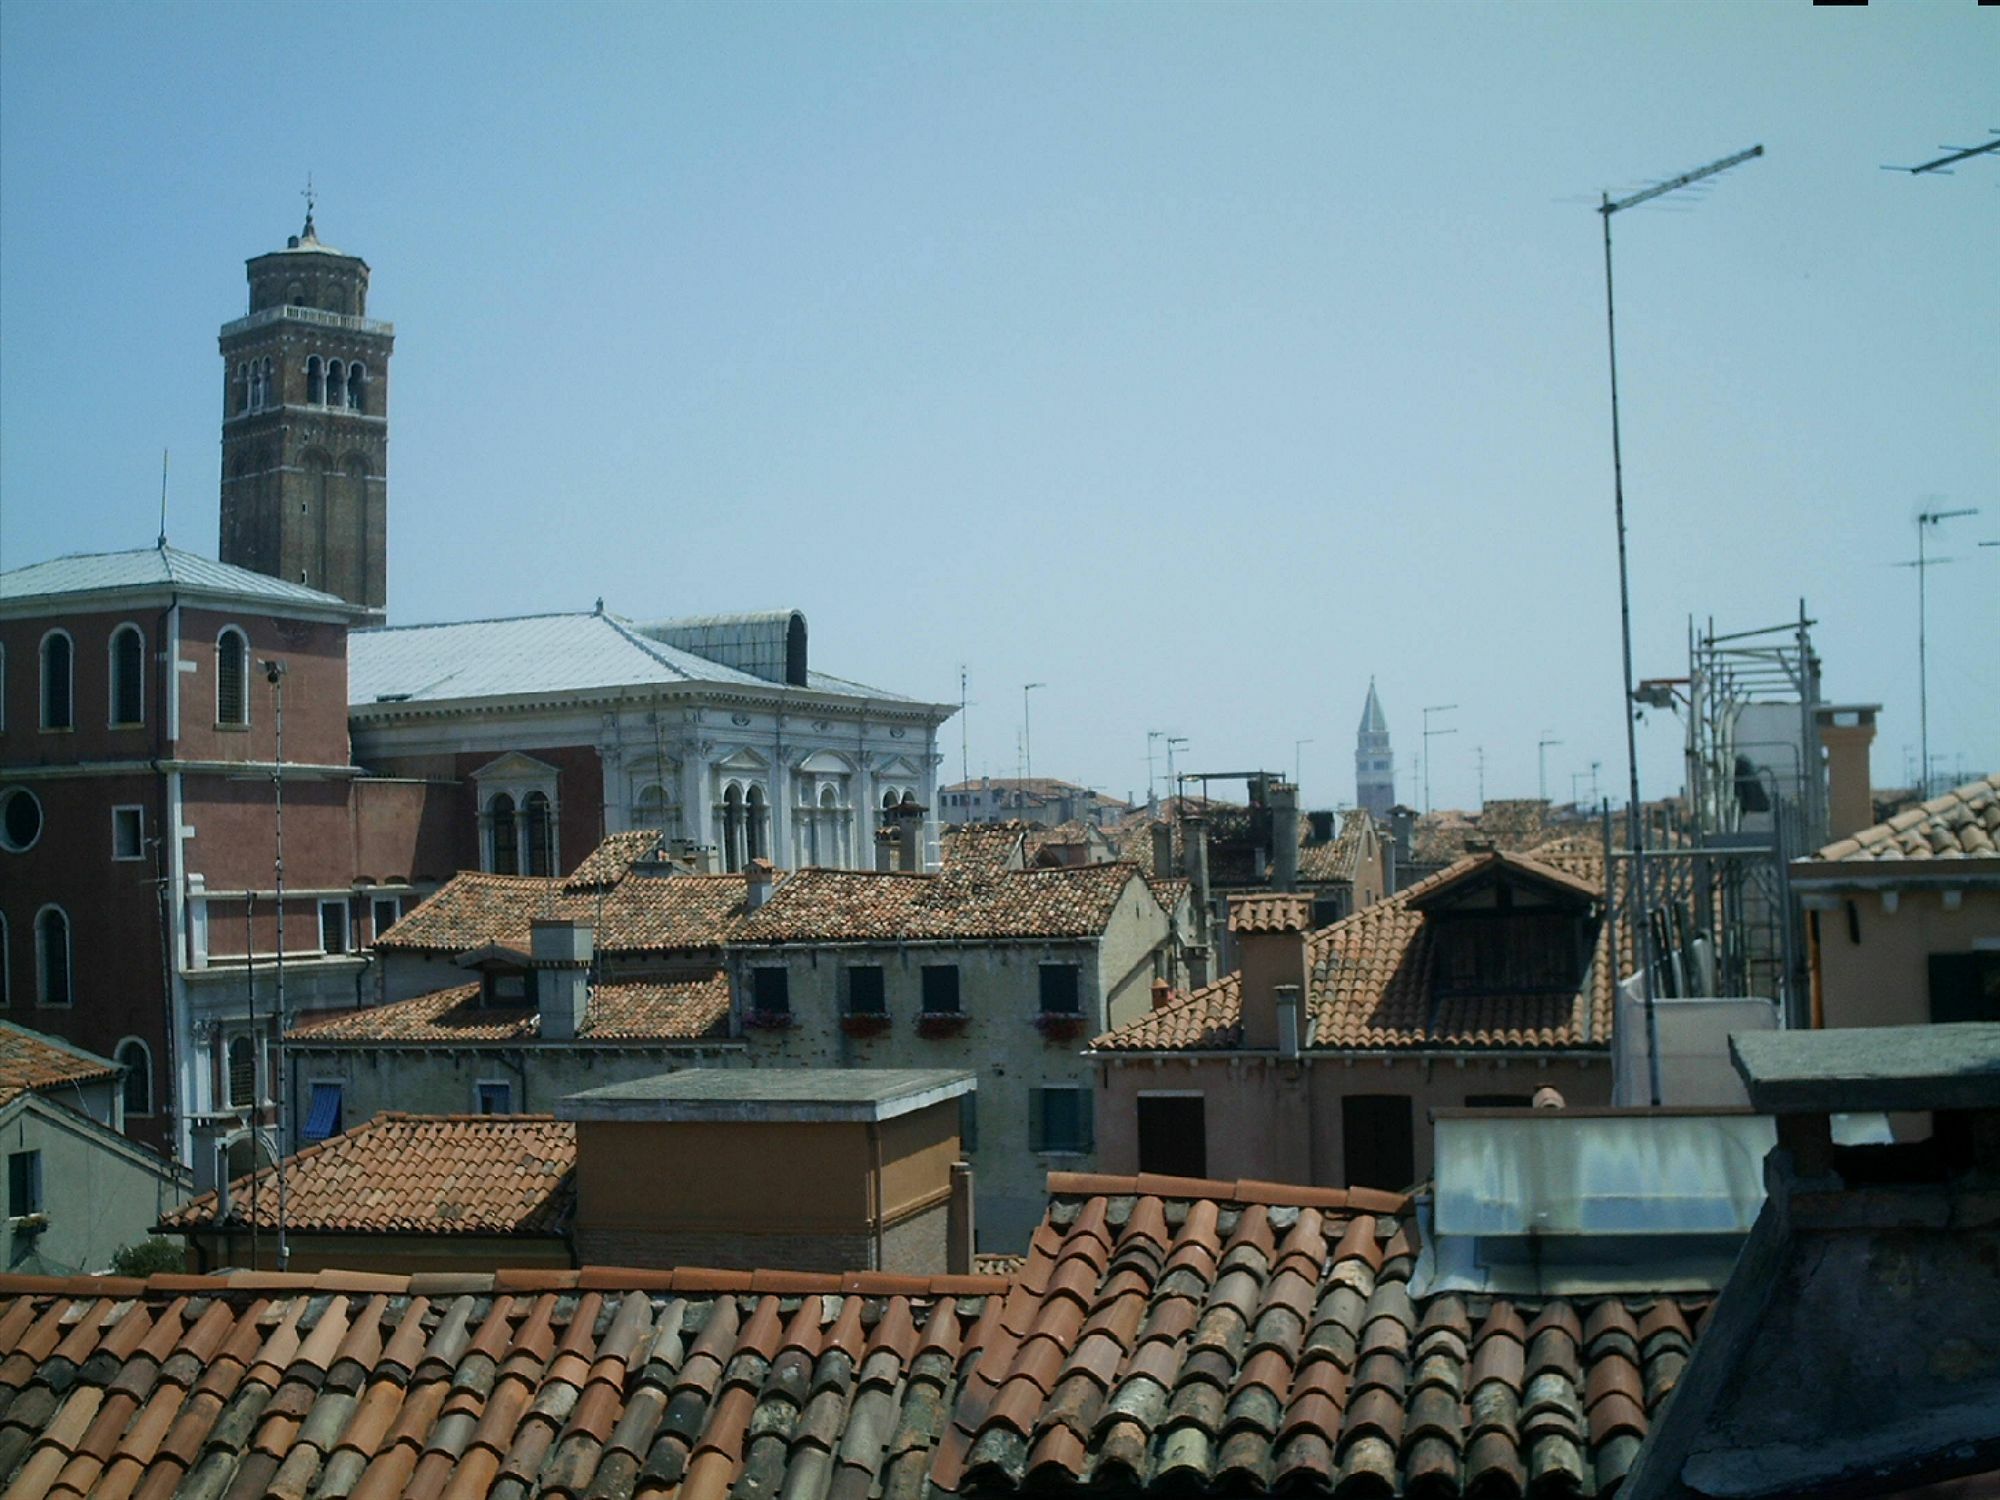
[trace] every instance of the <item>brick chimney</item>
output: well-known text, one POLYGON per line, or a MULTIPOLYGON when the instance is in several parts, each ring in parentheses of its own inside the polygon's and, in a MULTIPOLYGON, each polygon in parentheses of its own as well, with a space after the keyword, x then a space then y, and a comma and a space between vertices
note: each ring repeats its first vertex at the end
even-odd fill
POLYGON ((1281 991, 1291 991, 1287 1001, 1292 1009, 1292 1056, 1304 1042, 1302 1005, 1309 981, 1308 934, 1310 930, 1311 900, 1307 896, 1289 893, 1253 893, 1230 898, 1229 927, 1238 954, 1241 979, 1243 1047, 1256 1051, 1282 1051, 1285 1042, 1280 1019, 1281 991))
POLYGON ((897 862, 897 869, 908 872, 920 872, 923 868, 923 838, 926 809, 915 801, 913 796, 906 793, 901 801, 888 814, 889 824, 895 831, 897 862))
POLYGON ((1153 822, 1150 827, 1153 870, 1156 876, 1165 878, 1173 874, 1172 830, 1171 825, 1163 822, 1153 822))
POLYGON ((1295 891, 1298 886, 1300 823, 1297 786, 1283 781, 1274 781, 1268 784, 1266 795, 1271 817, 1272 861, 1272 888, 1286 892, 1295 891))
POLYGON ((753 913, 761 908, 770 897, 775 879, 775 868, 770 860, 760 857, 748 862, 745 870, 746 902, 746 913, 753 913))
POLYGON ((580 1033, 587 1007, 590 968, 594 957, 594 929, 589 921, 568 919, 536 919, 531 922, 530 962, 535 972, 535 990, 540 1018, 540 1035, 543 1040, 575 1040, 580 1033))
POLYGON ((1825 752, 1828 795, 1827 842, 1846 838, 1874 823, 1869 749, 1876 734, 1875 718, 1880 705, 1823 705, 1814 709, 1818 735, 1825 752))
POLYGON ((1412 859, 1412 843, 1415 823, 1417 815, 1413 808, 1399 804, 1389 809, 1394 855, 1398 869, 1408 866, 1412 859))
POLYGON ((1166 979, 1155 979, 1150 986, 1150 1008, 1156 1012, 1168 1004, 1172 997, 1172 987, 1166 979))

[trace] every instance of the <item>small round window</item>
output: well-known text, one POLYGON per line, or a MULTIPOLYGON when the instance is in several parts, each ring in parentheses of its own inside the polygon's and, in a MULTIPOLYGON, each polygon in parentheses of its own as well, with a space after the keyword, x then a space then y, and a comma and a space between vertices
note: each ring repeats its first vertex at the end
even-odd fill
POLYGON ((22 786, 0 791, 0 842, 9 852, 20 853, 29 849, 38 841, 43 825, 42 812, 39 802, 32 792, 22 786))

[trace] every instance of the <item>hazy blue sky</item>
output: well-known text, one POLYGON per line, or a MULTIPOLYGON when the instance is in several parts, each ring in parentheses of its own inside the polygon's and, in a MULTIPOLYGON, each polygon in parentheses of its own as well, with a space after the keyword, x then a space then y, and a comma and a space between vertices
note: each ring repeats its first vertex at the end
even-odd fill
MULTIPOLYGON (((2000 25, 1969 3, 1692 5, 208 6, 8 2, 0 12, 0 562, 151 543, 162 446, 173 449, 172 538, 214 551, 221 386, 215 329, 245 309, 242 262, 296 232, 310 169, 324 238, 372 264, 371 313, 398 325, 391 398, 391 614, 399 622, 607 606, 637 616, 792 605, 809 612, 818 666, 949 701, 969 669, 971 770, 1015 771, 1023 683, 1035 679, 1034 769, 1144 794, 1147 729, 1189 735, 1183 768, 1291 767, 1298 739, 1309 803, 1351 799, 1353 731, 1373 673, 1407 769, 1425 704, 1458 704, 1435 748, 1434 802, 1470 804, 1483 744, 1488 795, 1533 795, 1542 733, 1555 794, 1595 760, 1610 791, 1623 772, 1598 189, 1627 190, 1761 142, 1769 153, 1690 199, 1618 218, 1617 276, 1639 674, 1680 675, 1689 615, 1744 629, 1812 611, 1832 697, 1884 703, 1877 781, 1899 779, 1918 731, 1913 517, 1924 503, 1985 507, 1941 536, 1932 584, 1932 748, 1979 770, 2000 762, 1999 547, 2000 418, 2000 156, 1926 179, 1883 172, 1999 126, 2000 25)), ((1647 791, 1679 785, 1679 731, 1668 721, 1643 731, 1647 791)))

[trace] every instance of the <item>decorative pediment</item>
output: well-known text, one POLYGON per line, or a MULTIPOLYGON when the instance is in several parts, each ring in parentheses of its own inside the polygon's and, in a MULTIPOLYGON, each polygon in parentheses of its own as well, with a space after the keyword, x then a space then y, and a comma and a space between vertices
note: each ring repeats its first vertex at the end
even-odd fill
POLYGON ((898 755, 890 758, 880 766, 877 775, 884 779, 901 779, 920 780, 923 773, 916 763, 907 757, 898 755))
POLYGON ((547 781, 558 775, 557 768, 522 752, 511 750, 471 773, 474 782, 496 781, 515 782, 547 781))
POLYGON ((853 764, 844 756, 831 750, 819 750, 807 756, 794 767, 798 773, 832 775, 849 774, 854 770, 853 764))
POLYGON ((760 772, 769 769, 769 761, 749 747, 740 747, 716 763, 715 770, 726 772, 760 772))

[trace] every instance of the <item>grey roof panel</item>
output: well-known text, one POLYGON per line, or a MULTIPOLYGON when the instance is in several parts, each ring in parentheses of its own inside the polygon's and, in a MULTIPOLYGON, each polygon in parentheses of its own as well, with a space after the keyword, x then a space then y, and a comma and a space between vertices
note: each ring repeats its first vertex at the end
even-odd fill
POLYGON ((722 1121, 744 1123, 791 1121, 847 1122, 888 1119, 975 1091, 977 1078, 970 1071, 951 1069, 788 1068, 751 1070, 706 1068, 685 1070, 596 1088, 566 1096, 558 1107, 558 1118, 576 1120, 722 1121))
POLYGON ((323 609, 332 608, 359 614, 364 611, 336 596, 172 547, 159 547, 116 552, 70 555, 0 573, 0 601, 126 590, 161 588, 323 609))

